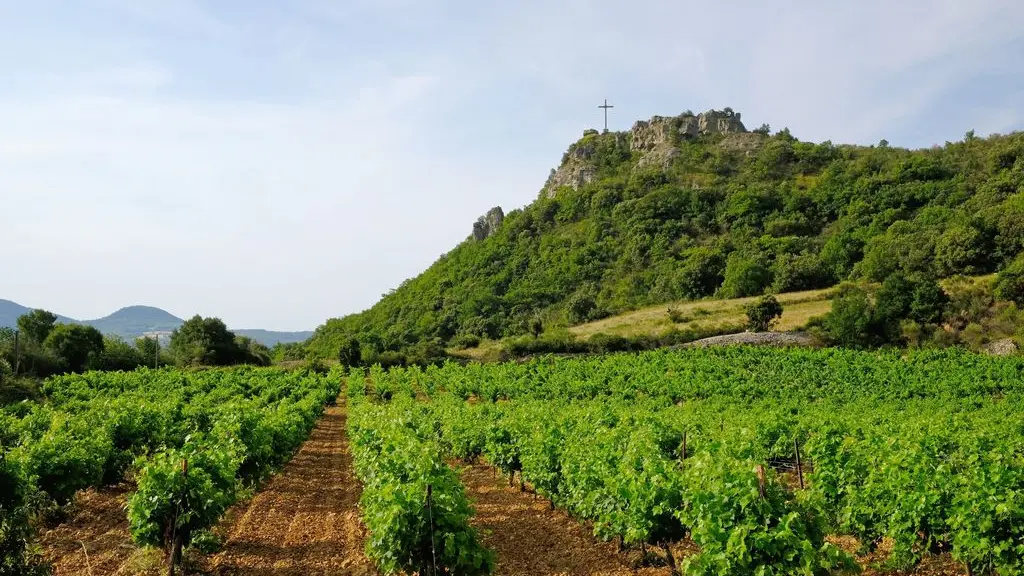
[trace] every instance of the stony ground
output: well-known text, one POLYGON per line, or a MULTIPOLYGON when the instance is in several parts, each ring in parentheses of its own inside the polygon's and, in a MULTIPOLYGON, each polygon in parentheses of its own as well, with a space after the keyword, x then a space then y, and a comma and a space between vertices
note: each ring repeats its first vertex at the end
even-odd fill
POLYGON ((327 409, 309 439, 286 467, 263 487, 255 497, 244 505, 244 510, 233 511, 219 529, 228 536, 222 551, 210 558, 206 569, 214 575, 285 576, 343 574, 356 576, 377 574, 364 552, 365 530, 360 519, 358 504, 360 489, 352 470, 351 458, 345 433, 345 407, 334 406, 327 409))
POLYGON ((754 345, 795 346, 813 346, 816 342, 810 335, 798 332, 744 332, 740 333, 709 337, 682 345, 682 347, 701 347, 743 344, 754 345))
MULTIPOLYGON (((568 576, 572 575, 613 576, 639 575, 650 576, 668 576, 671 571, 667 566, 654 566, 660 563, 652 555, 653 562, 641 562, 640 552, 618 553, 616 543, 598 541, 592 535, 591 529, 571 518, 561 510, 550 510, 549 502, 519 489, 517 480, 512 488, 505 477, 495 476, 492 467, 481 465, 468 465, 463 468, 461 478, 476 512, 473 523, 482 533, 483 542, 497 552, 497 576, 568 576)), ((684 548, 674 550, 678 560, 687 553, 684 548)))

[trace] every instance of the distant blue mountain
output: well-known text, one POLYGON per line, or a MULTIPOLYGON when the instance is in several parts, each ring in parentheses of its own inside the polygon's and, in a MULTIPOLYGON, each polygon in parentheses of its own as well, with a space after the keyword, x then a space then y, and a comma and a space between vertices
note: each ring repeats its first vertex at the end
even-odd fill
MULTIPOLYGON (((136 305, 123 308, 103 318, 82 321, 58 315, 58 322, 82 324, 93 326, 105 334, 118 336, 130 341, 145 334, 160 333, 169 333, 180 326, 185 321, 157 307, 136 305)), ((271 331, 258 329, 232 329, 236 335, 249 337, 268 346, 272 346, 277 343, 288 343, 305 341, 312 335, 312 331, 287 332, 271 331)), ((0 327, 15 327, 18 317, 32 310, 15 302, 0 299, 0 327)))

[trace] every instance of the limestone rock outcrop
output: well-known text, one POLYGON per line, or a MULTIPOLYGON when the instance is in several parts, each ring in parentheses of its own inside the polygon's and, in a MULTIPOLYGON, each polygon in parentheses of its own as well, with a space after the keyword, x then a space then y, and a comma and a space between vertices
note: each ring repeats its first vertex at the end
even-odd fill
POLYGON ((697 115, 686 113, 672 117, 653 116, 649 121, 637 121, 631 130, 631 147, 633 151, 646 152, 665 145, 673 145, 685 138, 694 138, 703 135, 741 133, 747 132, 741 120, 741 115, 727 108, 723 111, 710 110, 697 115))
POLYGON ((503 209, 499 206, 491 209, 484 215, 479 218, 473 225, 472 238, 477 241, 481 241, 493 235, 500 227, 504 219, 503 209))
MULTIPOLYGON (((565 154, 559 167, 551 172, 541 192, 542 197, 553 198, 562 186, 577 189, 593 181, 596 176, 596 168, 593 159, 598 138, 614 138, 614 147, 638 156, 637 168, 653 165, 667 168, 679 154, 678 146, 683 140, 709 135, 724 135, 728 138, 737 138, 741 135, 752 135, 743 125, 740 114, 728 108, 722 110, 709 110, 696 115, 690 112, 671 117, 654 116, 649 121, 637 121, 630 131, 602 135, 596 130, 587 130, 580 141, 572 145, 565 154)), ((749 142, 743 141, 743 148, 747 150, 755 148, 761 142, 760 138, 749 142)))

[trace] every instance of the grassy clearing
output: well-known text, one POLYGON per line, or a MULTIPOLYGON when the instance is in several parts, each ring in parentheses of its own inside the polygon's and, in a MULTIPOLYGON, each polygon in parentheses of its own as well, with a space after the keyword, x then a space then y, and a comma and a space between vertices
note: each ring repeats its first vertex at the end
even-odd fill
MULTIPOLYGON (((605 334, 627 337, 663 335, 673 329, 695 329, 742 324, 746 322, 745 306, 760 297, 746 297, 734 299, 710 299, 664 303, 627 312, 592 322, 570 327, 566 330, 578 339, 584 341, 597 334, 605 334)), ((803 329, 812 318, 823 316, 830 311, 837 286, 823 289, 779 294, 775 296, 783 306, 783 314, 774 327, 774 331, 790 331, 803 329)), ((478 347, 466 349, 449 349, 449 353, 469 360, 483 362, 499 361, 502 357, 503 343, 497 340, 484 340, 478 347)), ((994 282, 996 274, 980 276, 949 278, 939 282, 947 290, 960 281, 975 285, 994 282)), ((878 284, 865 284, 869 290, 878 289, 878 284)))
MULTIPOLYGON (((656 305, 569 328, 569 331, 584 339, 598 333, 632 336, 644 334, 661 334, 674 327, 685 328, 746 321, 744 307, 759 297, 737 298, 739 299, 689 301, 656 305), (681 322, 673 322, 670 316, 670 310, 674 310, 681 322)), ((804 326, 811 317, 827 313, 831 307, 830 299, 834 288, 781 294, 776 297, 785 309, 776 330, 791 330, 804 326)))

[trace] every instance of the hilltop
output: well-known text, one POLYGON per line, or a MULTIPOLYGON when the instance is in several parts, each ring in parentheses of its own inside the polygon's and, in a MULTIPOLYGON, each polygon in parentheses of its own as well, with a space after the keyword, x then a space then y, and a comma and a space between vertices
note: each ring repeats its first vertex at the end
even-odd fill
MULTIPOLYGON (((130 342, 141 336, 155 334, 165 339, 185 321, 162 309, 150 306, 135 305, 122 308, 107 316, 92 320, 78 320, 64 316, 58 315, 58 323, 91 325, 104 334, 118 336, 130 342)), ((257 329, 234 329, 235 335, 248 337, 267 346, 273 346, 278 343, 291 343, 304 341, 311 336, 313 332, 280 332, 257 329)), ((0 327, 15 327, 18 317, 33 309, 8 300, 0 300, 0 327)))
POLYGON ((1024 132, 980 138, 969 131, 961 140, 926 149, 897 148, 884 141, 872 146, 802 142, 785 129, 772 133, 767 125, 748 131, 737 112, 728 109, 650 118, 627 131, 600 133, 591 129, 569 147, 533 203, 505 214, 499 207, 478 220, 468 238, 415 278, 409 279, 367 311, 326 321, 307 344, 314 354, 334 358, 344 342, 358 338, 365 355, 402 350, 414 354, 463 339, 506 337, 526 333, 538 321, 547 329, 581 324, 660 303, 711 297, 732 298, 826 288, 847 280, 881 281, 895 271, 939 277, 997 272, 1024 250, 1024 132))

